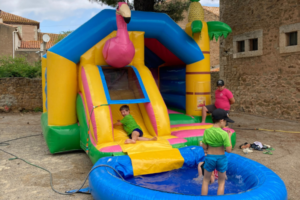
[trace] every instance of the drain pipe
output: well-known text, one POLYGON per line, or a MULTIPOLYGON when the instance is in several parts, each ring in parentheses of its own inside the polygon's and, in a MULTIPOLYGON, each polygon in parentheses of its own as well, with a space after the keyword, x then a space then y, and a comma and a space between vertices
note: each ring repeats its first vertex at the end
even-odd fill
POLYGON ((17 30, 12 32, 13 40, 13 60, 15 56, 15 33, 16 33, 19 31, 17 30))

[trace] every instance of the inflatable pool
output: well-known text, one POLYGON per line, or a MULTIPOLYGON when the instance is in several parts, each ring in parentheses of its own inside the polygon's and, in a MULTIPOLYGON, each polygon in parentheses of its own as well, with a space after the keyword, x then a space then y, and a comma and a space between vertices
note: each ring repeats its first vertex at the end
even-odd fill
POLYGON ((217 190, 217 182, 209 186, 209 196, 201 196, 201 187, 202 181, 192 180, 197 177, 197 163, 204 160, 204 153, 202 147, 194 147, 187 147, 179 149, 181 154, 184 159, 184 165, 179 169, 155 174, 138 176, 133 177, 133 168, 129 156, 109 157, 100 159, 94 166, 95 169, 89 174, 89 189, 94 199, 98 200, 102 199, 119 200, 145 199, 165 200, 169 199, 176 200, 181 200, 185 199, 189 200, 202 199, 229 199, 233 200, 252 199, 262 199, 283 200, 287 199, 287 191, 284 182, 273 171, 262 165, 256 162, 233 153, 227 154, 229 164, 227 173, 228 179, 225 185, 225 195, 216 196, 217 190), (107 165, 117 170, 118 174, 110 168, 104 167, 96 167, 100 165, 107 165))

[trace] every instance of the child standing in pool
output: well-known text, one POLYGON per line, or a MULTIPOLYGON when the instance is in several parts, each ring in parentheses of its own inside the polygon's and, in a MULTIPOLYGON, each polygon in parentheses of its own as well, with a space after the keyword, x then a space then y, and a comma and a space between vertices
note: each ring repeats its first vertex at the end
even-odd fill
POLYGON ((218 190, 217 195, 223 195, 224 193, 225 181, 226 177, 226 173, 228 162, 225 153, 224 146, 226 148, 226 152, 230 153, 232 149, 231 138, 232 132, 228 131, 228 133, 221 129, 225 128, 226 122, 234 122, 230 119, 229 119, 226 111, 222 109, 217 109, 212 112, 213 123, 213 127, 205 130, 203 137, 203 147, 205 152, 207 152, 207 156, 205 157, 204 172, 204 177, 203 181, 201 195, 208 195, 208 186, 211 179, 212 172, 216 169, 218 172, 218 190))
POLYGON ((125 144, 133 144, 137 142, 135 141, 156 141, 158 137, 148 138, 143 137, 143 133, 140 127, 130 113, 129 107, 128 105, 124 105, 120 107, 120 111, 123 117, 123 119, 122 120, 118 120, 118 122, 114 124, 114 126, 118 126, 123 125, 123 127, 125 131, 130 139, 125 140, 125 144))

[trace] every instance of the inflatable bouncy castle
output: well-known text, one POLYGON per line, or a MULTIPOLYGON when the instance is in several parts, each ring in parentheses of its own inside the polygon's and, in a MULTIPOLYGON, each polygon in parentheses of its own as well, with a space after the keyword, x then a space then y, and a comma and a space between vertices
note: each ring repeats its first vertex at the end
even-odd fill
MULTIPOLYGON (((129 178, 152 174, 159 174, 176 170, 196 169, 199 162, 204 160, 204 153, 202 147, 197 147, 202 140, 205 129, 212 127, 211 118, 207 117, 207 123, 201 123, 202 106, 211 104, 210 48, 209 41, 222 36, 226 37, 231 31, 229 26, 221 22, 205 22, 201 4, 197 1, 193 0, 189 10, 189 22, 183 31, 167 14, 135 11, 131 11, 126 3, 118 3, 117 10, 103 10, 91 19, 50 49, 42 59, 43 87, 43 103, 42 126, 44 136, 51 154, 77 150, 84 150, 95 165, 94 169, 89 176, 90 186, 87 190, 91 192, 95 199, 182 199, 182 195, 176 197, 175 192, 169 196, 154 186, 148 187, 147 182, 140 183, 144 186, 138 190, 129 184, 137 184, 138 180, 129 178), (130 112, 147 138, 157 137, 158 141, 138 141, 134 144, 123 144, 128 137, 122 126, 116 127, 112 125, 123 118, 118 108, 125 104, 129 105, 130 112), (104 165, 112 168, 96 168, 104 165), (131 195, 127 191, 135 191, 131 195)), ((248 190, 258 184, 257 179, 253 173, 249 174, 243 172, 243 176, 248 178, 248 185, 243 190, 248 190)), ((247 162, 234 157, 232 164, 237 160, 242 163, 247 162)), ((235 134, 233 129, 232 145, 235 145, 235 134)), ((231 174, 243 171, 242 167, 231 174)), ((173 184, 177 182, 185 183, 179 180, 174 180, 173 184)), ((171 185, 172 180, 164 185, 171 185)), ((149 177, 151 183, 153 178, 149 177)))
MULTIPOLYGON (((219 22, 204 22, 203 18, 193 15, 196 19, 190 19, 185 31, 180 28, 172 19, 165 14, 133 11, 131 12, 126 4, 121 4, 117 10, 104 10, 87 22, 49 50, 42 60, 43 70, 43 79, 44 113, 42 117, 43 128, 46 141, 51 153, 56 153, 81 149, 85 150, 93 162, 104 156, 119 155, 133 151, 163 150, 193 145, 199 145, 205 129, 211 127, 210 123, 201 124, 201 106, 211 104, 210 54, 209 41, 222 35, 226 36, 232 31, 226 24, 219 22), (124 145, 127 135, 121 127, 113 127, 113 123, 122 118, 119 109, 123 104, 128 104, 132 115, 142 129, 145 137, 158 136, 158 142, 139 142, 134 145, 124 145)), ((235 145, 235 133, 232 141, 235 145)), ((211 122, 210 117, 207 122, 211 122)))

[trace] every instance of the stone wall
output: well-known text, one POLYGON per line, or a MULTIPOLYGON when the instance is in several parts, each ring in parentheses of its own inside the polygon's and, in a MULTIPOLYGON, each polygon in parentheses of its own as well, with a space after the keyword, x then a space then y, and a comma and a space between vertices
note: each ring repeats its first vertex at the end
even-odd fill
POLYGON ((300 4, 295 3, 297 1, 277 0, 275 4, 273 1, 260 1, 252 0, 242 1, 220 0, 220 20, 226 23, 231 27, 233 31, 226 40, 222 39, 220 42, 220 57, 221 61, 220 72, 220 77, 225 81, 227 86, 233 93, 237 102, 232 106, 233 110, 238 110, 247 113, 279 119, 284 119, 300 121, 300 51, 291 53, 280 53, 280 27, 289 24, 299 23, 300 19, 300 4), (242 57, 234 58, 233 37, 239 35, 257 30, 262 30, 262 55, 249 57, 242 57))
POLYGON ((38 28, 37 25, 29 25, 19 24, 15 24, 15 26, 17 26, 21 28, 21 36, 23 41, 37 41, 37 32, 38 28))
POLYGON ((15 29, 14 27, 6 25, 0 23, 0 56, 12 56, 13 52, 13 47, 12 49, 13 44, 13 40, 12 33, 15 29))
POLYGON ((0 107, 8 106, 13 110, 31 110, 39 108, 42 108, 42 83, 41 79, 18 78, 0 78, 0 107))
POLYGON ((34 62, 37 62, 41 60, 40 53, 36 53, 37 50, 33 50, 27 49, 29 50, 19 50, 15 51, 15 55, 16 57, 21 56, 25 57, 28 62, 33 65, 36 63, 34 62))
POLYGON ((211 72, 211 94, 212 104, 215 100, 215 92, 217 88, 216 84, 219 79, 219 72, 211 72))

